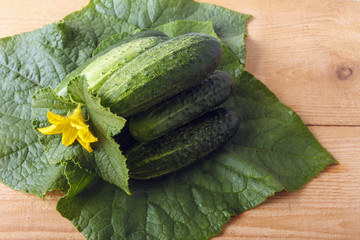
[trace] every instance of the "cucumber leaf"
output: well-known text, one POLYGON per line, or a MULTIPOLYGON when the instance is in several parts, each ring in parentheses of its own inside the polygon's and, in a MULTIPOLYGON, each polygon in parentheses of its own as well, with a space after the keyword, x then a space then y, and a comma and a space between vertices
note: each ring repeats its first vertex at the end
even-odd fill
POLYGON ((90 172, 83 168, 82 168, 76 163, 72 161, 62 162, 65 168, 65 175, 69 183, 69 188, 67 193, 69 197, 70 196, 72 195, 74 196, 79 194, 88 190, 96 183, 97 183, 100 178, 100 177, 90 172), (69 181, 70 178, 73 181, 69 181))
MULTIPOLYGON (((65 175, 69 184, 69 187, 66 198, 62 198, 58 201, 57 208, 62 209, 63 216, 68 217, 72 214, 80 214, 75 212, 78 210, 72 206, 78 206, 70 203, 77 200, 72 197, 79 195, 84 192, 88 190, 96 184, 100 178, 94 174, 89 172, 72 161, 62 162, 65 167, 65 175), (66 213, 69 212, 69 215, 66 213)), ((78 204, 81 204, 80 200, 78 204)))
POLYGON ((89 124, 93 133, 100 141, 92 144, 94 151, 90 153, 85 150, 77 141, 70 146, 66 146, 61 143, 62 134, 52 135, 44 135, 38 132, 40 141, 44 146, 44 153, 50 160, 49 164, 59 163, 64 161, 73 160, 82 167, 91 171, 102 177, 104 180, 114 184, 129 194, 128 182, 128 170, 125 163, 126 159, 122 154, 117 143, 113 140, 112 136, 118 134, 124 126, 126 121, 125 119, 114 114, 100 105, 100 99, 94 97, 88 92, 86 80, 82 75, 71 80, 68 85, 68 92, 73 101, 56 95, 55 91, 50 87, 45 88, 35 93, 32 103, 33 119, 34 129, 41 127, 45 127, 50 125, 47 119, 47 110, 59 115, 65 116, 76 107, 79 103, 83 104, 89 117, 89 124))
POLYGON ((116 185, 122 189, 128 194, 130 194, 128 186, 128 170, 126 166, 126 159, 122 154, 119 148, 119 146, 112 137, 120 132, 124 126, 126 121, 125 119, 110 112, 109 108, 103 108, 100 103, 100 99, 89 93, 86 79, 81 76, 69 82, 68 87, 68 92, 74 101, 84 104, 89 115, 89 121, 94 130, 94 132, 99 141, 94 144, 93 158, 96 164, 100 176, 105 180, 116 185))
MULTIPOLYGON (((149 181, 130 181, 131 197, 114 187, 101 181, 95 184, 89 191, 76 195, 70 194, 58 202, 57 209, 63 216, 67 218, 89 239, 205 239, 219 234, 222 226, 233 216, 254 207, 276 192, 284 190, 291 191, 298 189, 326 166, 336 162, 332 157, 316 140, 298 116, 290 109, 281 103, 271 91, 252 75, 242 70, 242 65, 235 55, 223 44, 224 54, 220 68, 229 71, 235 78, 235 90, 232 97, 224 104, 237 110, 240 120, 239 130, 231 141, 219 150, 189 168, 161 178, 149 181)), ((206 34, 216 36, 210 22, 176 21, 156 28, 173 37, 177 35, 195 31, 206 34)), ((78 181, 74 178, 68 178, 70 184, 78 181)))
MULTIPOLYGON (((102 181, 100 181, 88 191, 75 196, 71 194, 58 201, 57 210, 71 221, 88 239, 155 239, 206 239, 219 233, 223 224, 229 220, 231 215, 237 214, 255 206, 277 191, 282 189, 275 179, 245 161, 241 161, 230 151, 224 150, 192 167, 167 177, 151 181, 132 181, 130 185, 132 192, 131 196, 125 194, 115 187, 102 181)), ((69 179, 71 185, 77 179, 69 179)))

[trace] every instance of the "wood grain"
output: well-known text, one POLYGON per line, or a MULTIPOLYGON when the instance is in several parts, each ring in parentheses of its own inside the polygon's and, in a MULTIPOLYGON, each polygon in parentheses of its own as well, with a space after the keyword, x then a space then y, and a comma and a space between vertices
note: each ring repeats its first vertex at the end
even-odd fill
MULTIPOLYGON (((360 149, 360 9, 360 3, 356 1, 324 0, 297 0, 200 0, 204 2, 212 3, 254 16, 248 24, 248 36, 246 40, 248 54, 246 68, 265 83, 285 104, 293 108, 310 127, 315 136, 320 142, 341 163, 327 168, 298 191, 287 193, 278 193, 259 206, 232 219, 223 230, 222 234, 214 239, 219 240, 262 239, 360 239, 360 149)), ((0 239, 8 240, 33 239, 85 239, 68 220, 62 218, 55 208, 60 193, 50 193, 44 201, 35 196, 15 191, 0 183, 0 239)), ((87 4, 87 0, 32 0, 24 1, 0 0, 0 38, 36 29, 60 19, 72 12, 80 9, 87 4)))
POLYGON ((38 29, 46 25, 60 20, 72 12, 80 10, 90 2, 87 0, 73 0, 75 1, 67 0, 60 1, 46 0, 30 0, 24 1, 0 0, 0 38, 38 29))

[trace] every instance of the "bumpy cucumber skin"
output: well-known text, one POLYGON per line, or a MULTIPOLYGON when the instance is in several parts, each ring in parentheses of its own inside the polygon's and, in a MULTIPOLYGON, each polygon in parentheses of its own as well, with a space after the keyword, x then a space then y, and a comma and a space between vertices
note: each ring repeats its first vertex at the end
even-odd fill
POLYGON ((130 177, 136 179, 148 179, 157 177, 168 174, 191 164, 205 157, 229 140, 236 132, 239 125, 239 121, 234 111, 227 108, 219 108, 202 116, 187 124, 182 126, 167 134, 153 141, 147 142, 142 142, 136 145, 126 152, 127 163, 130 177))
POLYGON ((115 46, 109 48, 103 51, 97 55, 89 59, 76 69, 65 77, 55 90, 59 96, 66 96, 67 92, 67 85, 70 80, 80 74, 85 75, 87 79, 90 89, 96 91, 110 74, 118 69, 123 66, 126 62, 131 60, 145 51, 153 47, 162 42, 169 40, 169 38, 165 36, 151 36, 145 37, 141 34, 139 38, 135 38, 131 37, 132 41, 123 41, 115 46))
POLYGON ((151 30, 141 30, 137 33, 132 35, 127 34, 123 32, 116 34, 112 35, 104 40, 100 42, 96 49, 94 50, 92 55, 94 56, 98 54, 105 54, 103 53, 109 51, 113 48, 139 38, 143 38, 152 36, 165 37, 169 37, 161 31, 149 29, 151 30), (128 37, 123 38, 124 35, 127 35, 128 37))
POLYGON ((121 116, 126 117, 130 116, 145 110, 154 105, 182 91, 198 84, 216 69, 221 60, 222 52, 221 45, 216 38, 205 35, 192 33, 179 36, 157 45, 141 54, 126 64, 111 75, 97 92, 97 96, 102 99, 102 106, 110 107, 111 111, 121 116))
POLYGON ((185 124, 220 105, 230 97, 234 84, 234 80, 228 73, 221 71, 216 71, 198 85, 182 92, 167 100, 156 105, 145 111, 131 117, 129 126, 132 136, 139 141, 150 141, 155 139, 180 126, 185 124))
POLYGON ((155 37, 151 36, 153 37, 140 38, 130 41, 119 46, 105 53, 100 56, 94 61, 89 64, 81 73, 81 74, 86 76, 89 87, 92 91, 96 92, 113 72, 122 67, 129 61, 140 55, 140 54, 162 42, 169 40, 169 37, 155 37))

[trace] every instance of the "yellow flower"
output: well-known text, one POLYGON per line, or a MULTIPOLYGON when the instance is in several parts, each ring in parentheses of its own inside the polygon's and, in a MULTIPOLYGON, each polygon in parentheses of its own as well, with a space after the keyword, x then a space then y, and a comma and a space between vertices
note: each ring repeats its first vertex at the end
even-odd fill
POLYGON ((89 129, 89 126, 85 124, 85 119, 83 118, 82 111, 79 104, 78 107, 74 110, 72 114, 68 114, 68 117, 64 117, 60 115, 55 114, 49 111, 47 113, 47 117, 49 121, 52 125, 44 128, 37 128, 40 132, 46 135, 63 134, 62 139, 62 143, 66 146, 72 145, 76 139, 88 152, 92 152, 93 150, 90 145, 90 143, 96 142, 99 140, 93 136, 89 129))

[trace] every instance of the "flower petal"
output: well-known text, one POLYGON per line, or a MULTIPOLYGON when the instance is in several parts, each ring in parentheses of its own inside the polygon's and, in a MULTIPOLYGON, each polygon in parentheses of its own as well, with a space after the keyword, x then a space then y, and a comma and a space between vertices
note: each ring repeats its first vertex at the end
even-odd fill
POLYGON ((88 151, 91 152, 93 151, 90 145, 90 143, 99 141, 92 134, 89 129, 89 126, 85 124, 86 120, 83 117, 81 106, 80 103, 75 110, 70 114, 66 117, 59 115, 53 113, 47 110, 47 115, 49 122, 53 125, 43 128, 37 128, 40 132, 46 135, 55 134, 63 134, 62 139, 62 143, 66 146, 73 144, 76 138, 82 146, 88 151))
POLYGON ((77 138, 78 142, 89 152, 92 152, 93 150, 90 145, 90 143, 86 142, 85 142, 79 138, 77 138))
POLYGON ((51 125, 47 127, 42 128, 38 128, 39 131, 44 134, 47 135, 59 134, 63 133, 69 124, 60 124, 58 125, 51 125))
POLYGON ((66 146, 68 146, 72 144, 74 142, 78 135, 78 130, 75 128, 68 125, 68 127, 67 127, 63 130, 62 143, 63 144, 66 146))
POLYGON ((61 131, 59 132, 57 128, 56 129, 56 125, 50 125, 50 126, 42 128, 38 128, 38 130, 42 133, 46 135, 56 134, 61 133, 61 131))
POLYGON ((78 139, 79 137, 82 141, 91 143, 92 142, 97 142, 98 140, 98 138, 97 138, 90 132, 89 127, 88 125, 87 127, 80 130, 78 134, 78 139))
POLYGON ((87 127, 88 126, 84 123, 83 122, 72 119, 70 121, 70 125, 73 127, 78 129, 79 130, 80 130, 87 127))
POLYGON ((85 121, 86 121, 83 117, 83 115, 82 110, 80 105, 78 105, 76 109, 73 111, 74 112, 67 117, 71 120, 74 120, 80 124, 84 124, 85 126, 85 121))
POLYGON ((51 124, 56 125, 63 124, 69 122, 69 119, 60 115, 52 113, 53 112, 47 111, 47 116, 48 120, 51 124))

